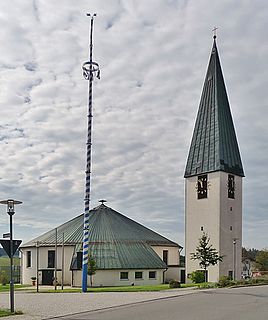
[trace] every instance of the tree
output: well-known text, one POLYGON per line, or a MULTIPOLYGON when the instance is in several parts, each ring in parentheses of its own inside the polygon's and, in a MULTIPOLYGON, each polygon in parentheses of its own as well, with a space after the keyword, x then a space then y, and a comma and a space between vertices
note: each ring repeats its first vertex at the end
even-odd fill
POLYGON ((266 249, 259 251, 259 252, 256 257, 255 264, 256 269, 258 269, 260 271, 268 271, 268 250, 266 249))
POLYGON ((203 270, 204 268, 205 278, 205 282, 207 282, 207 268, 211 265, 217 265, 218 262, 223 260, 223 256, 220 256, 215 248, 213 248, 211 244, 209 244, 210 240, 209 236, 205 233, 204 232, 202 236, 199 240, 199 244, 196 248, 196 252, 194 253, 190 253, 191 257, 191 260, 199 260, 199 265, 203 270))
POLYGON ((93 276, 96 272, 97 268, 97 265, 95 260, 93 256, 90 253, 88 260, 88 270, 87 272, 90 277, 90 285, 92 288, 93 284, 93 276))
POLYGON ((245 259, 252 259, 250 260, 255 261, 257 255, 260 251, 254 248, 249 248, 249 249, 242 247, 242 258, 245 259))

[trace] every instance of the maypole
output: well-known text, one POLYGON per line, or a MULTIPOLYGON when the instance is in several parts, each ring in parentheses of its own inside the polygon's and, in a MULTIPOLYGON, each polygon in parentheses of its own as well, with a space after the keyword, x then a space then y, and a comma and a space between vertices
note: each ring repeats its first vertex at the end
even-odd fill
POLYGON ((95 62, 92 61, 93 53, 93 39, 92 41, 93 33, 93 24, 96 14, 87 14, 90 18, 90 33, 89 56, 89 61, 85 62, 82 67, 83 73, 84 78, 89 81, 88 92, 88 123, 87 134, 86 171, 85 197, 84 202, 85 202, 84 221, 83 247, 82 273, 82 292, 87 292, 88 251, 89 243, 89 218, 90 196, 90 188, 91 166, 91 150, 92 142, 91 144, 92 134, 92 90, 94 74, 98 78, 100 78, 100 72, 99 65, 95 62))

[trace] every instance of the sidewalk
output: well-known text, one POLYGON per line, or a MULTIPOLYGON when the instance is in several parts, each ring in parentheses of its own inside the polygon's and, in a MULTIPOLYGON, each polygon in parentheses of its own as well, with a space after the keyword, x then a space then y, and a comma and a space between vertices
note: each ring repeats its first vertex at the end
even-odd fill
MULTIPOLYGON (((97 310, 124 305, 138 303, 147 301, 167 298, 175 296, 181 296, 198 292, 192 288, 178 289, 174 289, 165 291, 153 292, 134 292, 92 293, 37 293, 29 292, 32 290, 26 288, 26 290, 16 291, 15 294, 15 309, 23 312, 23 315, 8 317, 2 317, 1 320, 9 319, 10 320, 35 320, 48 319, 59 316, 87 311, 97 310)), ((0 308, 9 308, 9 293, 0 293, 0 308)))

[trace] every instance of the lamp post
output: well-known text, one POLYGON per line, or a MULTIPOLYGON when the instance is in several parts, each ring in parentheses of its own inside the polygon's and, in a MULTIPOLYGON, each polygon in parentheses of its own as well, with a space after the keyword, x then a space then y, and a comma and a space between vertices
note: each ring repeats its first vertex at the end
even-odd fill
POLYGON ((233 280, 236 280, 236 246, 238 238, 233 238, 233 280))
POLYGON ((15 213, 14 209, 14 205, 21 204, 22 202, 17 200, 9 199, 8 200, 4 200, 0 201, 0 204, 4 204, 7 205, 7 214, 9 215, 10 219, 10 309, 11 313, 14 313, 14 290, 13 271, 13 254, 14 256, 13 247, 13 232, 12 217, 15 213))

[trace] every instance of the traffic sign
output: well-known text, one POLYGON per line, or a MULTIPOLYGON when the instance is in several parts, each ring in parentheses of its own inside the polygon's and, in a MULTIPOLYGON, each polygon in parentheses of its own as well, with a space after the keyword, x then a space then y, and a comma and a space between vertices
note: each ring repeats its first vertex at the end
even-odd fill
MULTIPOLYGON (((11 259, 10 248, 10 240, 0 239, 0 243, 7 254, 11 259)), ((23 240, 13 240, 13 251, 12 258, 13 256, 17 250, 20 245, 22 241, 23 240)))

